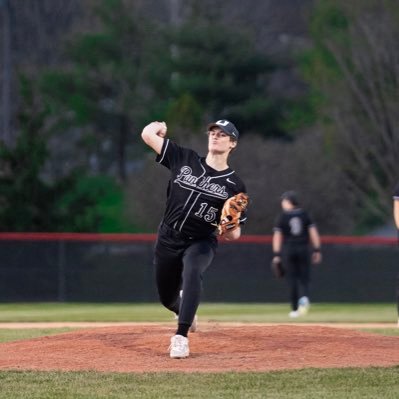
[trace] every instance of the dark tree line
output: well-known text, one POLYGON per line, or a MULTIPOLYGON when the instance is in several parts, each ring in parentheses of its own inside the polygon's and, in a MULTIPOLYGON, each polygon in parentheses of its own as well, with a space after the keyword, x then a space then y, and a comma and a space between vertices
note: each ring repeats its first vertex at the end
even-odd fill
POLYGON ((157 180, 147 164, 146 151, 139 134, 143 126, 151 120, 166 120, 172 138, 184 144, 190 142, 204 152, 200 137, 207 122, 223 117, 233 119, 242 133, 243 158, 237 151, 237 169, 242 169, 258 205, 254 207, 253 216, 264 224, 246 228, 251 232, 270 232, 280 192, 294 188, 301 192, 306 204, 313 210, 322 230, 330 232, 353 232, 382 222, 389 217, 390 191, 396 178, 394 168, 398 147, 396 130, 397 76, 397 6, 393 0, 377 1, 290 0, 285 2, 190 0, 108 0, 80 2, 74 0, 13 0, 0 2, 2 40, 1 131, 0 222, 2 229, 98 231, 154 230, 157 217, 155 210, 163 207, 164 196, 160 195, 143 205, 142 197, 157 180), (330 190, 339 191, 339 196, 325 194, 330 190), (323 198, 325 207, 319 206, 317 198, 323 198), (260 172, 265 180, 252 178, 260 172), (12 202, 18 204, 18 211, 11 207, 12 202))

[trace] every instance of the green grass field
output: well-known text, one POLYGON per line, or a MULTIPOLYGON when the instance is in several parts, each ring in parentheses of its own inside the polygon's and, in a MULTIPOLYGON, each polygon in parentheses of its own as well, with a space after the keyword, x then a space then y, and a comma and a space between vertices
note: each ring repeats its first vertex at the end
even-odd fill
MULTIPOLYGON (((0 372, 0 398, 15 399, 29 398, 52 399, 63 398, 67 399, 158 398, 164 399, 173 398, 290 398, 298 399, 318 398, 399 398, 399 358, 397 367, 383 368, 335 369, 308 369, 295 371, 260 373, 225 373, 213 374, 155 373, 137 374, 80 372, 35 372, 13 371, 0 372)), ((0 304, 0 323, 11 322, 117 321, 158 322, 173 321, 171 314, 158 304, 81 304, 38 303, 34 304, 0 304)), ((364 323, 395 323, 397 319, 395 304, 312 304, 311 313, 295 322, 364 323)), ((289 310, 287 304, 211 304, 203 303, 199 310, 200 320, 220 322, 250 322, 258 323, 267 322, 288 323, 292 322, 287 315, 289 310)), ((0 329, 0 342, 17 340, 69 331, 70 329, 31 328, 26 330, 16 329, 0 329)), ((399 328, 369 329, 364 330, 386 335, 399 335, 399 328)), ((1 363, 1 343, 0 345, 0 365, 1 363)))
POLYGON ((83 373, 29 372, 0 372, 0 399, 122 399, 135 398, 148 399, 152 398, 167 399, 205 398, 246 399, 268 398, 279 399, 327 399, 334 398, 357 399, 398 398, 398 382, 399 368, 371 368, 367 369, 326 370, 312 369, 286 372, 252 373, 196 374, 169 373, 145 374, 100 373, 87 372, 83 373))
MULTIPOLYGON (((86 303, 20 303, 18 304, 0 304, 0 322, 43 322, 70 321, 75 322, 92 321, 107 322, 111 321, 118 322, 158 322, 173 321, 172 314, 159 304, 107 303, 108 304, 86 303)), ((393 323, 397 321, 396 305, 383 303, 375 304, 327 304, 317 303, 311 305, 311 311, 306 317, 295 319, 294 322, 359 323, 393 323)), ((284 323, 293 321, 288 317, 289 308, 287 304, 240 303, 236 304, 216 303, 202 303, 200 307, 198 313, 202 320, 225 322, 245 322, 252 323, 273 322, 284 323)))

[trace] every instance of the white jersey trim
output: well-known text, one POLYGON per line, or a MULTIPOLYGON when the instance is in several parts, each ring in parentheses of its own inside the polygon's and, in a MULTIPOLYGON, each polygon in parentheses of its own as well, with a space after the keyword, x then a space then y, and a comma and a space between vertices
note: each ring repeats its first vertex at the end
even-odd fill
POLYGON ((162 163, 163 160, 165 156, 169 143, 169 139, 166 139, 166 142, 164 150, 162 154, 161 154, 162 156, 160 160, 159 159, 158 163, 162 163))
MULTIPOLYGON (((183 207, 183 210, 184 210, 189 202, 189 201, 194 193, 195 192, 197 192, 199 194, 195 200, 194 201, 192 205, 188 210, 186 213, 185 217, 183 219, 180 223, 180 226, 179 231, 181 231, 183 226, 185 223, 193 207, 197 201, 201 193, 194 189, 191 189, 191 192, 186 201, 183 207)), ((201 167, 203 171, 203 173, 198 177, 201 177, 205 175, 206 173, 206 171, 202 164, 201 163, 201 167)), ((176 221, 175 225, 175 229, 178 224, 178 221, 176 221)), ((182 213, 183 216, 183 211, 182 213)))
MULTIPOLYGON (((197 196, 188 210, 187 210, 183 219, 181 222, 176 221, 174 229, 175 227, 176 229, 178 225, 180 225, 178 229, 180 231, 181 231, 185 223, 193 208, 197 202, 201 195, 207 195, 215 197, 215 196, 208 192, 197 189, 199 188, 193 189, 195 188, 191 189, 191 193, 187 199, 183 209, 186 207, 194 192, 198 194, 197 196)), ((235 173, 234 169, 232 171, 222 175, 214 176, 209 176, 209 180, 219 179, 220 178, 224 178, 231 175, 235 173)), ((206 170, 203 164, 202 163, 200 158, 199 157, 198 161, 203 171, 203 172, 200 177, 206 175, 206 170)), ((182 213, 182 217, 184 215, 183 211, 182 213)), ((165 150, 166 152, 166 147, 165 150)))
POLYGON ((191 206, 187 212, 185 217, 181 223, 179 230, 180 231, 181 231, 191 211, 196 203, 198 199, 201 195, 201 193, 198 193, 197 197, 196 197, 191 206))

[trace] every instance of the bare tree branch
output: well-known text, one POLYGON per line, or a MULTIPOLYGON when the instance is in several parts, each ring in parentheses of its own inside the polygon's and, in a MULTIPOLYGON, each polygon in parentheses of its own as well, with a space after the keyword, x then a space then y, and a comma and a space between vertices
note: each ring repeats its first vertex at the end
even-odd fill
POLYGON ((326 35, 323 40, 324 46, 334 58, 343 77, 341 81, 322 81, 322 86, 329 99, 327 111, 333 121, 335 141, 338 147, 338 155, 343 168, 350 181, 354 192, 360 195, 363 205, 380 218, 387 217, 391 211, 391 191, 397 179, 397 161, 399 154, 399 73, 398 69, 399 51, 397 44, 399 36, 399 6, 392 1, 380 2, 376 0, 366 2, 358 2, 352 7, 340 0, 349 22, 345 32, 347 36, 345 40, 340 37, 326 35), (394 13, 394 8, 398 13, 394 13))

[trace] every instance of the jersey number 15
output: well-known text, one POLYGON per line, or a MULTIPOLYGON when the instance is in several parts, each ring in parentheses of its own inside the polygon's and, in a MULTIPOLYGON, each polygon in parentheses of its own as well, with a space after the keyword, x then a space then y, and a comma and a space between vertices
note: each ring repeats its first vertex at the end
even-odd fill
POLYGON ((202 218, 207 222, 211 223, 212 222, 216 219, 217 213, 217 208, 215 208, 211 206, 207 203, 204 202, 200 204, 200 208, 195 214, 197 217, 202 218))

